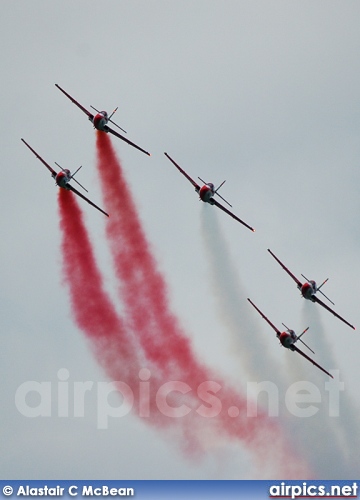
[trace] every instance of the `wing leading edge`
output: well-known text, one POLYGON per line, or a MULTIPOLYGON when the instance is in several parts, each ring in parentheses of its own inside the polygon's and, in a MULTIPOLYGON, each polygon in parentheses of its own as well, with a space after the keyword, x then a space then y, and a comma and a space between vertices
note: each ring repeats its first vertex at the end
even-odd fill
POLYGON ((109 214, 107 213, 98 206, 85 196, 69 184, 67 184, 67 188, 77 195, 83 199, 92 206, 101 212, 108 217, 109 217, 109 214))
POLYGON ((289 275, 292 279, 296 282, 297 286, 301 288, 302 284, 296 277, 275 255, 269 248, 268 251, 273 257, 281 266, 289 275))
POLYGON ((248 299, 247 299, 250 303, 259 313, 268 324, 273 328, 276 333, 277 337, 279 337, 281 333, 276 327, 262 312, 251 300, 249 297, 248 299))
POLYGON ((218 202, 213 198, 212 197, 213 203, 210 203, 216 206, 222 210, 226 213, 249 229, 253 232, 255 232, 255 229, 250 226, 242 220, 239 218, 229 210, 218 202))
POLYGON ((195 188, 198 193, 200 190, 200 186, 181 168, 166 152, 164 154, 174 165, 189 181, 195 188))
POLYGON ((342 321, 350 327, 355 330, 356 328, 342 317, 332 309, 326 304, 320 300, 317 296, 314 295, 312 296, 313 300, 326 309, 330 312, 336 317, 342 321))
POLYGON ((52 177, 55 178, 57 174, 57 173, 40 155, 25 141, 22 137, 21 139, 22 141, 33 153, 46 167, 51 173, 52 177))
POLYGON ((106 131, 121 139, 126 142, 130 145, 149 156, 151 156, 151 154, 125 137, 109 127, 107 124, 105 127, 105 131, 106 131))
POLYGON ((84 107, 77 101, 64 90, 57 84, 54 85, 62 92, 76 105, 93 121, 94 115, 84 107))
POLYGON ((308 356, 296 346, 293 344, 291 348, 291 350, 295 351, 302 355, 305 358, 310 361, 310 362, 321 370, 332 378, 334 377, 327 371, 317 363, 311 358, 308 356))

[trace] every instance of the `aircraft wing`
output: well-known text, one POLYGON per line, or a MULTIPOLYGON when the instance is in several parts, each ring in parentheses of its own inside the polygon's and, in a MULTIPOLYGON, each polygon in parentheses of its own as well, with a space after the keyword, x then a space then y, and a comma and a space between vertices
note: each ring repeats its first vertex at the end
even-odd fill
POLYGON ((195 189, 198 193, 200 190, 200 186, 176 163, 165 151, 164 155, 168 157, 168 158, 175 166, 190 182, 195 188, 195 189))
POLYGON ((40 155, 25 141, 22 137, 22 141, 34 154, 46 167, 51 173, 52 177, 55 178, 57 174, 57 173, 40 155))
POLYGON ((353 329, 355 330, 355 327, 352 325, 338 314, 326 304, 320 300, 317 296, 313 295, 312 297, 315 302, 316 302, 326 309, 339 319, 349 326, 353 329))
POLYGON ((67 184, 67 188, 86 201, 95 208, 101 212, 108 217, 109 217, 109 215, 99 207, 86 197, 81 193, 74 188, 74 187, 69 184, 67 184))
POLYGON ((92 120, 93 120, 94 116, 92 113, 85 108, 78 102, 65 91, 57 84, 54 85, 62 92, 76 105, 92 120))
POLYGON ((270 249, 268 249, 268 251, 275 259, 281 266, 292 278, 295 281, 299 288, 301 288, 302 284, 295 276, 295 275, 291 273, 291 272, 276 256, 272 253, 270 249))
POLYGON ((271 321, 267 318, 253 302, 248 298, 247 300, 251 303, 251 304, 267 322, 274 330, 276 332, 277 336, 278 337, 279 337, 281 333, 271 321))
POLYGON ((293 344, 292 343, 291 349, 299 353, 300 354, 321 370, 332 378, 334 377, 327 371, 313 360, 307 355, 293 344))
POLYGON ((239 218, 229 210, 212 197, 211 205, 212 204, 216 206, 222 210, 236 220, 252 231, 255 232, 255 229, 250 226, 239 218))
POLYGON ((115 136, 123 140, 132 146, 149 156, 151 156, 151 154, 140 147, 134 143, 129 140, 125 137, 109 127, 109 126, 106 125, 104 128, 105 128, 105 131, 109 132, 115 136))

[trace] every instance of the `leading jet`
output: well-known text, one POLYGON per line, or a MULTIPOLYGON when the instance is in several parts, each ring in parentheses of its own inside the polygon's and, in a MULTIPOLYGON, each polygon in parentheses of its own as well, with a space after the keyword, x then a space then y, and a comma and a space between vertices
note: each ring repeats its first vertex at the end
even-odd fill
POLYGON ((97 112, 94 114, 89 111, 84 107, 63 89, 57 84, 54 85, 63 93, 77 106, 88 116, 88 118, 92 123, 95 129, 108 133, 110 133, 126 142, 130 145, 144 153, 149 156, 151 156, 151 154, 129 140, 121 134, 116 131, 108 126, 108 122, 110 122, 121 130, 126 133, 126 131, 120 127, 111 119, 114 114, 118 108, 116 108, 110 115, 105 111, 100 111, 92 106, 89 106, 97 112))

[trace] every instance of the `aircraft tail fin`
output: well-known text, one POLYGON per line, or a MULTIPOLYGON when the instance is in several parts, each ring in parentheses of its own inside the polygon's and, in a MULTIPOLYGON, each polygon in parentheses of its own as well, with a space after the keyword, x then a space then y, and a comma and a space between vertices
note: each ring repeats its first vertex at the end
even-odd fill
POLYGON ((233 206, 224 198, 218 193, 219 190, 223 185, 226 181, 225 179, 218 187, 217 189, 216 189, 214 194, 215 194, 221 198, 225 203, 231 207, 233 206))
POLYGON ((307 327, 297 338, 297 340, 301 340, 299 341, 303 343, 302 344, 314 354, 316 353, 300 338, 309 330, 309 327, 307 327))
POLYGON ((331 304, 335 305, 333 301, 328 298, 320 289, 328 280, 330 278, 327 278, 318 288, 317 286, 317 291, 319 291, 331 304))
POLYGON ((75 173, 71 175, 71 179, 75 181, 79 186, 87 192, 88 192, 88 190, 74 178, 75 174, 83 167, 81 165, 75 172, 75 173))
MULTIPOLYGON (((81 165, 75 172, 75 173, 70 175, 70 180, 74 180, 84 191, 88 192, 88 190, 74 178, 75 174, 83 167, 81 165)), ((64 173, 65 171, 66 170, 62 167, 56 162, 55 163, 64 173)))
POLYGON ((121 130, 125 133, 127 133, 126 130, 125 130, 117 124, 112 120, 111 119, 115 112, 116 112, 118 108, 117 106, 111 114, 110 114, 109 118, 108 118, 110 122, 121 130))

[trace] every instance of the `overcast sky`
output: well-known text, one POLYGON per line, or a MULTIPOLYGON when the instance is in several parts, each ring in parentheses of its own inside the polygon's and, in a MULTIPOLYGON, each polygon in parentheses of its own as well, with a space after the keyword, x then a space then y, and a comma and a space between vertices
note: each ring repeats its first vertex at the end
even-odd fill
MULTIPOLYGON (((3 0, 1 40, 1 150, 3 155, 1 209, 1 395, 1 469, 3 478, 90 478, 163 479, 251 478, 260 476, 240 445, 225 445, 198 462, 190 461, 173 442, 131 414, 111 423, 109 430, 96 430, 96 394, 89 396, 85 418, 58 418, 56 402, 58 370, 65 367, 70 373, 69 381, 107 381, 85 337, 72 320, 68 293, 62 282, 56 187, 45 168, 20 141, 21 136, 53 166, 55 161, 72 170, 83 164, 78 180, 88 188, 90 199, 102 206, 95 168, 95 134, 83 113, 54 87, 56 82, 83 104, 110 111, 119 105, 115 119, 132 140, 153 154, 150 158, 117 139, 112 138, 138 206, 146 233, 169 286, 172 308, 187 331, 199 358, 243 389, 248 381, 282 381, 281 394, 298 379, 315 382, 324 396, 326 377, 303 358, 290 363, 295 355, 279 348, 274 333, 245 300, 249 296, 280 329, 281 321, 299 332, 310 325, 305 341, 316 351, 315 359, 329 369, 337 369, 344 384, 339 418, 329 418, 323 403, 317 416, 300 423, 282 408, 283 426, 302 437, 295 444, 312 467, 326 452, 335 456, 316 472, 326 478, 345 476, 344 457, 355 460, 348 438, 357 426, 356 414, 359 408, 358 365, 360 317, 359 206, 360 121, 359 96, 360 5, 355 1, 183 0, 51 1, 14 2, 3 0), (215 184, 227 180, 220 193, 232 203, 234 212, 257 230, 254 234, 217 209, 200 204, 191 185, 162 154, 165 150, 194 178, 201 177, 215 184), (324 292, 335 302, 335 310, 358 328, 356 332, 316 305, 303 303, 293 281, 268 253, 268 247, 300 278, 302 273, 320 283, 329 276, 324 292), (52 417, 27 419, 14 407, 16 388, 28 380, 53 383, 52 417), (226 312, 220 300, 230 288, 243 313, 236 332, 236 304, 226 312), (218 268, 232 277, 226 283, 215 280, 218 268), (321 446, 313 448, 317 437, 321 446)), ((103 216, 84 203, 83 207, 109 287, 113 287, 108 250, 103 239, 103 216)))

